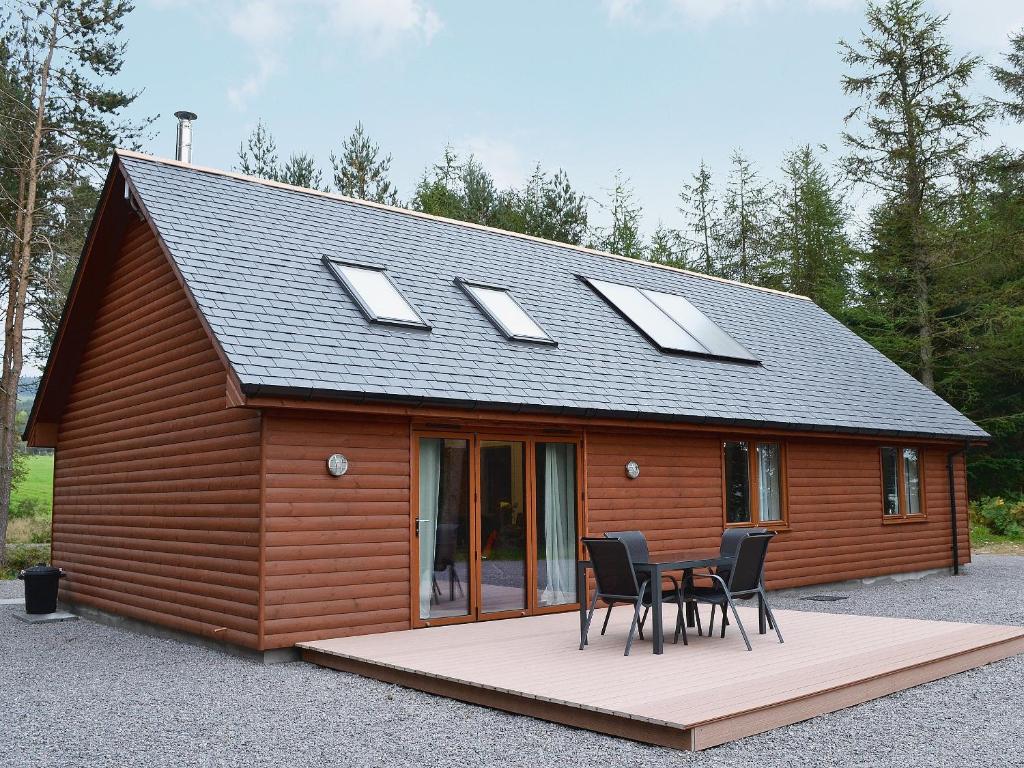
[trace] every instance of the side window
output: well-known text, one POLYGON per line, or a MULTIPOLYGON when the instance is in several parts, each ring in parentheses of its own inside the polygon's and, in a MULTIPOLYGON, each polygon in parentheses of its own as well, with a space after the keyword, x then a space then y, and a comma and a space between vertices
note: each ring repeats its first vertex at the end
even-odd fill
POLYGON ((883 517, 893 520, 923 518, 925 512, 923 502, 922 473, 920 465, 920 452, 918 448, 885 446, 881 448, 882 488, 883 496, 883 517))

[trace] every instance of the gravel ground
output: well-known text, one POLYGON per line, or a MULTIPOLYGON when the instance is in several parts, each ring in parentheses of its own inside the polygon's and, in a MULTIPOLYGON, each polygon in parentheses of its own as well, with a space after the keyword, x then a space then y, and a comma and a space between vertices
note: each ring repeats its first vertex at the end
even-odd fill
MULTIPOLYGON (((14 619, 10 607, 0 606, 0 762, 5 766, 349 766, 543 766, 559 764, 780 767, 815 766, 983 767, 1024 765, 1024 655, 844 710, 695 754, 681 753, 492 711, 301 663, 262 666, 209 649, 138 635, 85 621, 31 627, 14 619)), ((848 594, 848 600, 834 603, 802 602, 799 592, 777 596, 772 605, 782 608, 1024 625, 1024 606, 1018 596, 1024 577, 1024 557, 981 554, 962 576, 839 590, 807 589, 801 594, 848 594)), ((20 595, 20 582, 0 582, 0 598, 20 595)))

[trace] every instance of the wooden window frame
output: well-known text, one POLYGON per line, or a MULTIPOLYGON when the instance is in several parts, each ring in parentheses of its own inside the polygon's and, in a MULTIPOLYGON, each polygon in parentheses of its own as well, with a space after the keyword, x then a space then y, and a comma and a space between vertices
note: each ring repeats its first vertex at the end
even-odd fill
POLYGON ((878 452, 880 476, 882 510, 882 523, 888 525, 922 523, 927 521, 926 492, 925 480, 924 461, 925 452, 923 447, 918 445, 910 445, 886 444, 879 447, 878 452), (918 490, 920 514, 908 514, 907 510, 905 470, 902 452, 907 449, 917 450, 919 486, 918 490), (894 449, 897 453, 897 483, 898 511, 897 515, 885 515, 885 464, 883 456, 884 449, 894 449))
POLYGON ((788 475, 787 446, 783 440, 770 438, 761 439, 741 438, 726 438, 721 439, 722 509, 723 528, 751 528, 762 527, 777 531, 789 530, 788 495, 788 475), (742 522, 729 522, 727 516, 726 454, 725 449, 726 443, 746 443, 748 447, 748 505, 750 512, 750 521, 742 522), (780 486, 780 519, 760 521, 759 473, 757 448, 759 444, 775 444, 779 446, 780 486))

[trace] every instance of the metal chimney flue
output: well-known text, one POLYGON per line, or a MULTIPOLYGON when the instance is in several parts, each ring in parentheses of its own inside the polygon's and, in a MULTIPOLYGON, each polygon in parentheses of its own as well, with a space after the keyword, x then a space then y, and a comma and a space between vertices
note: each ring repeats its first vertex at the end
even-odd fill
POLYGON ((189 111, 182 110, 174 113, 178 121, 176 140, 175 159, 185 163, 192 163, 192 121, 197 120, 197 115, 189 111))

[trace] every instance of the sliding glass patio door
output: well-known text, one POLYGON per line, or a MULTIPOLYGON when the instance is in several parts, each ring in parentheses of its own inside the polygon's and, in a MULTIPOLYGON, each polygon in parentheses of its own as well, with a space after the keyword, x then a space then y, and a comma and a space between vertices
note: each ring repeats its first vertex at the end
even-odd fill
POLYGON ((414 609, 421 625, 524 615, 558 608, 576 603, 575 567, 577 560, 580 505, 578 481, 578 449, 576 441, 539 441, 526 437, 469 434, 415 435, 414 549, 418 563, 413 579, 414 609))

